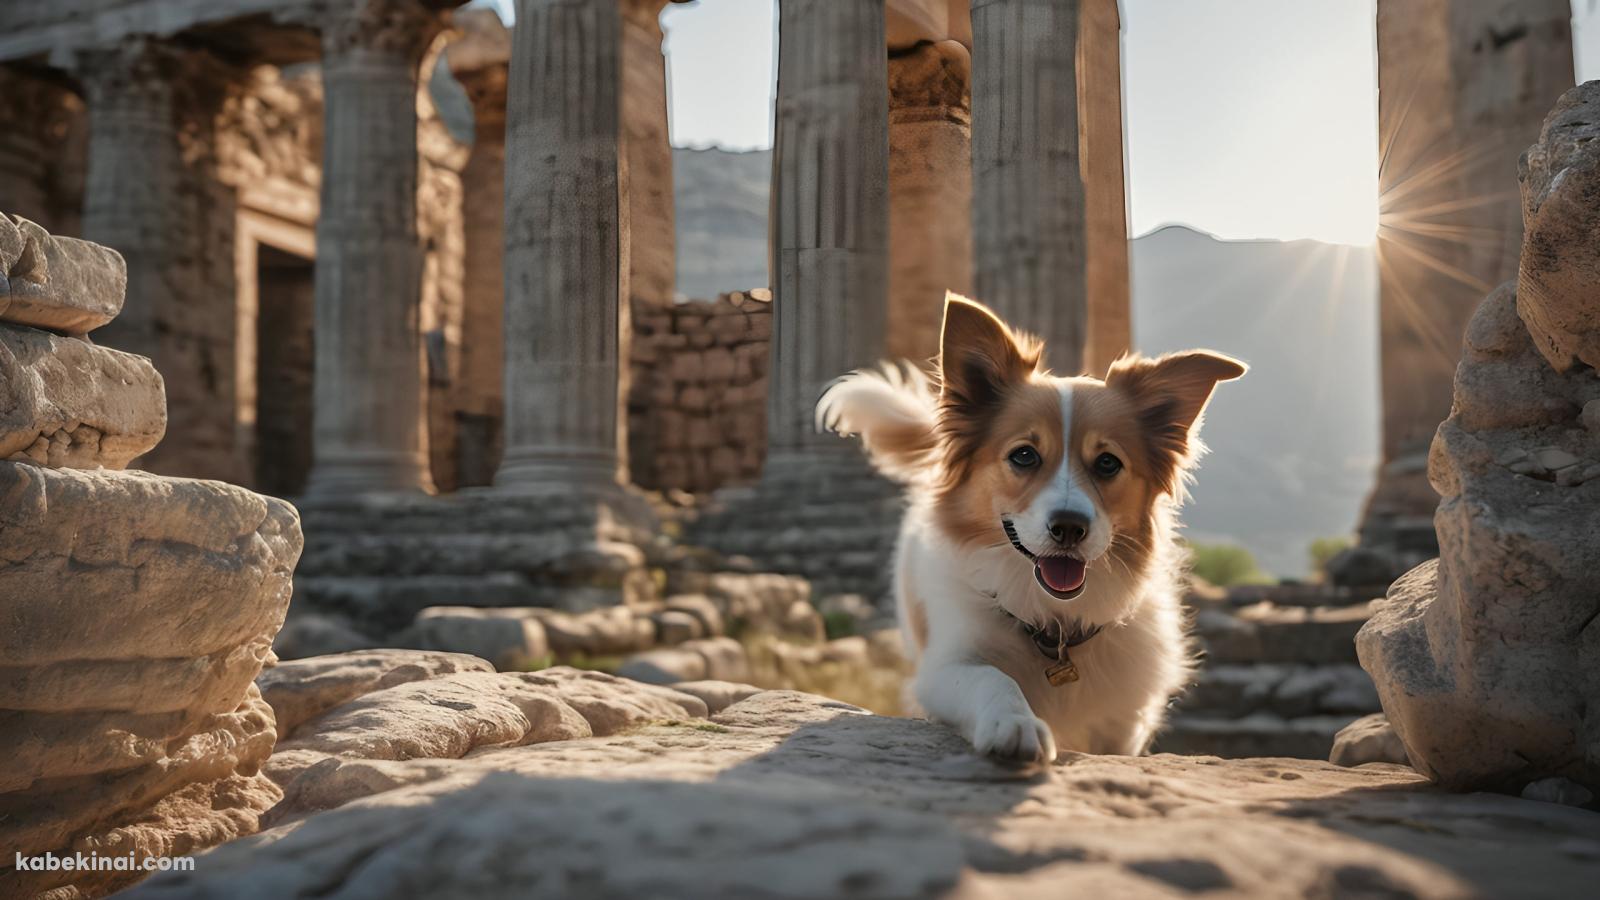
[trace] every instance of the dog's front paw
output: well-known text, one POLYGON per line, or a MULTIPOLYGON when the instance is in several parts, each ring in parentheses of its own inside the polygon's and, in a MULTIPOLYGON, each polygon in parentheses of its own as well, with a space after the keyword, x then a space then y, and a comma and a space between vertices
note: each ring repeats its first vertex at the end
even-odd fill
POLYGON ((971 740, 977 753, 1009 761, 1050 763, 1057 756, 1052 733, 1045 722, 1030 714, 1006 713, 985 714, 977 723, 971 740))

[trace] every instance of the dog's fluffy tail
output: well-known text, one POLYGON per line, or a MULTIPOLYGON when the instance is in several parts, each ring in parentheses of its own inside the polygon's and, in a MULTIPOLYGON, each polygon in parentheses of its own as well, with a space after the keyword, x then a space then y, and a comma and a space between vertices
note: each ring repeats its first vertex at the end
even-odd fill
POLYGON ((831 430, 843 436, 859 435, 873 464, 883 475, 903 484, 915 483, 929 477, 937 448, 937 397, 928 376, 913 364, 886 362, 875 368, 858 370, 833 381, 823 392, 816 406, 815 419, 818 430, 831 430))

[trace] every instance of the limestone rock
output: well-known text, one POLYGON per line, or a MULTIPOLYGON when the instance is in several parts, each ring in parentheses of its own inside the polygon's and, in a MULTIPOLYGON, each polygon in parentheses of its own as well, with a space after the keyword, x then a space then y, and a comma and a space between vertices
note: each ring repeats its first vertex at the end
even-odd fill
POLYGON ((760 693, 763 689, 752 685, 732 682, 712 680, 701 680, 675 683, 670 686, 676 691, 696 697, 705 703, 709 714, 715 715, 733 704, 760 693))
POLYGON ((296 610, 296 605, 291 605, 290 613, 274 642, 273 651, 280 659, 291 660, 363 650, 375 649, 384 643, 358 630, 346 619, 341 616, 296 610))
MULTIPOLYGON (((691 694, 636 683, 601 673, 558 667, 535 673, 497 673, 472 670, 473 658, 439 654, 405 656, 404 650, 303 661, 300 672, 317 682, 303 692, 319 705, 337 694, 354 690, 362 692, 300 724, 290 739, 281 742, 264 771, 285 790, 285 800, 271 813, 271 821, 279 822, 401 785, 434 778, 449 771, 446 761, 471 759, 490 749, 613 734, 645 723, 706 717, 707 704, 691 694)), ((273 685, 280 692, 297 675, 292 671, 273 685)))
POLYGON ((167 421, 163 379, 145 358, 31 328, 0 324, 0 459, 28 459, 43 466, 123 469, 129 461, 153 448, 163 437, 167 421))
POLYGON ((667 685, 678 682, 703 680, 709 677, 706 658, 690 649, 678 647, 652 650, 636 654, 628 658, 617 670, 617 674, 621 677, 648 684, 667 685))
POLYGON ((1373 713, 1355 720, 1337 733, 1329 761, 1336 765, 1351 767, 1371 763, 1392 763, 1402 765, 1409 765, 1404 746, 1383 713, 1373 713))
POLYGON ((1012 771, 971 756, 959 736, 927 721, 876 717, 827 698, 769 690, 732 706, 701 727, 649 725, 612 737, 486 749, 460 760, 341 763, 360 799, 214 850, 194 872, 161 874, 136 888, 132 899, 233 897, 244 884, 255 895, 277 897, 409 895, 455 891, 483 898, 580 895, 598 898, 741 896, 779 897, 1176 896, 1208 892, 1230 896, 1567 897, 1588 893, 1600 855, 1594 812, 1500 796, 1446 794, 1402 767, 1343 768, 1315 761, 1071 756, 1043 771, 1012 771))
POLYGON ((1600 83, 1591 82, 1568 92, 1547 119, 1540 140, 1526 155, 1521 174, 1525 237, 1518 281, 1489 295, 1472 316, 1456 377, 1453 412, 1437 431, 1429 453, 1429 480, 1443 498, 1434 520, 1441 557, 1398 580, 1357 640, 1361 661, 1378 687, 1385 712, 1419 771, 1452 788, 1515 790, 1542 778, 1564 777, 1592 789, 1600 784, 1600 645, 1591 637, 1600 607, 1600 451, 1583 412, 1600 394, 1600 383, 1590 366, 1600 360, 1600 317, 1594 300, 1600 265, 1592 235, 1600 231, 1600 147, 1593 113, 1600 112, 1600 83))
MULTIPOLYGON (((0 778, 0 843, 25 854, 92 849, 179 856, 255 830, 258 816, 279 798, 277 787, 256 773, 276 740, 273 712, 254 685, 290 598, 289 578, 301 545, 297 516, 290 505, 230 485, 128 472, 58 470, 0 461, 0 662, 0 752, 7 761, 0 778)), ((130 882, 129 873, 0 873, 0 895, 27 894, 67 885, 95 894, 130 882)))
POLYGON ((109 322, 122 310, 127 280, 125 263, 118 252, 87 241, 49 235, 42 227, 22 217, 0 212, 0 321, 71 334, 84 334, 109 322))
POLYGON ((485 660, 464 654, 396 649, 382 649, 341 653, 279 663, 261 673, 256 680, 264 698, 274 710, 280 738, 291 737, 300 724, 359 696, 401 684, 459 672, 493 672, 493 666, 485 660))
POLYGON ((488 660, 497 668, 503 670, 523 669, 533 664, 549 664, 549 647, 542 624, 535 619, 492 615, 471 607, 433 607, 422 610, 412 625, 395 638, 397 644, 423 650, 435 650, 472 655, 488 660))
POLYGON ((1558 372, 1566 372, 1577 363, 1600 369, 1600 305, 1595 302, 1596 285, 1600 283, 1600 247, 1594 239, 1600 224, 1600 154, 1591 143, 1600 135, 1600 85, 1586 84, 1567 90, 1546 119, 1539 140, 1526 152, 1519 167, 1523 205, 1524 239, 1518 283, 1518 310, 1540 352, 1558 372))
MULTIPOLYGON (((285 614, 290 595, 290 576, 301 545, 298 517, 290 504, 218 482, 161 477, 141 472, 88 472, 0 462, 0 598, 7 627, 0 630, 0 658, 9 667, 41 667, 93 660, 211 659, 247 642, 260 641, 258 666, 285 614)), ((182 671, 137 686, 141 702, 157 703, 161 711, 180 711, 206 690, 207 680, 182 671)), ((212 677, 238 677, 241 670, 215 665, 202 670, 212 677)), ((251 670, 233 690, 240 693, 256 673, 251 670)))

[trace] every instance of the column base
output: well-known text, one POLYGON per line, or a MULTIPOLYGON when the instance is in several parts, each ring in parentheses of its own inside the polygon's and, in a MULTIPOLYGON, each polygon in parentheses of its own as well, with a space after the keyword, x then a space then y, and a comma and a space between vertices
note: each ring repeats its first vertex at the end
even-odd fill
POLYGON ((541 489, 580 486, 590 488, 616 487, 620 490, 618 461, 614 454, 598 453, 584 449, 541 448, 527 449, 507 448, 493 482, 495 488, 513 490, 541 489))
POLYGON ((892 554, 905 505, 900 488, 874 473, 856 445, 840 440, 837 446, 772 450, 757 485, 718 491, 713 505, 690 528, 689 540, 726 554, 748 557, 761 569, 804 576, 812 582, 814 599, 841 593, 860 594, 886 608, 890 605, 892 554))
POLYGON ((432 493, 433 483, 424 456, 420 452, 390 451, 341 451, 317 453, 307 480, 306 495, 311 496, 348 496, 377 493, 432 493))

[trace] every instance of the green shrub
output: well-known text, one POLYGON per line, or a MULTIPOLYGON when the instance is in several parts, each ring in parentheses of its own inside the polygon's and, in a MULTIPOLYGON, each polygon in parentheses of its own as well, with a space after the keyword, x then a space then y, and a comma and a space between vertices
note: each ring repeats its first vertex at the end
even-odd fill
POLYGON ((1321 538, 1314 540, 1309 547, 1309 552, 1312 575, 1319 580, 1324 579, 1327 564, 1335 555, 1353 546, 1353 541, 1347 536, 1321 538))
POLYGON ((1205 544, 1191 543, 1189 547, 1191 556, 1191 569, 1194 574, 1219 587, 1225 587, 1234 585, 1270 583, 1276 580, 1260 570, 1251 553, 1244 547, 1232 544, 1205 544))

